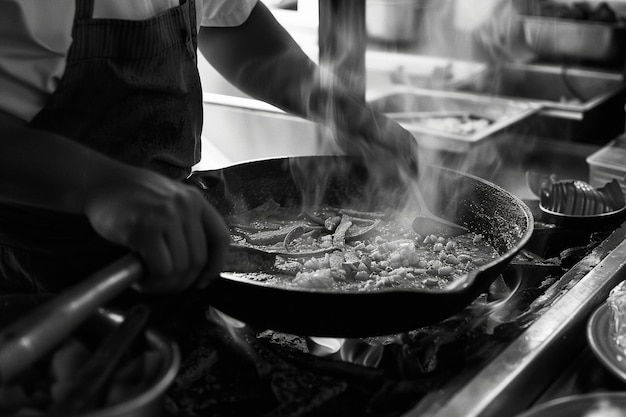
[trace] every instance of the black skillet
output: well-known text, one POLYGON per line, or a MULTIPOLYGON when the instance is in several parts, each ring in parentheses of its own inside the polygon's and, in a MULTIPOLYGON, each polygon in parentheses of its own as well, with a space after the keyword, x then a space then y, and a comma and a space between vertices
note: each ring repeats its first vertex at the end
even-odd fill
MULTIPOLYGON (((533 219, 530 210, 521 200, 499 187, 480 178, 443 168, 421 167, 421 175, 427 176, 429 183, 436 185, 439 205, 428 207, 433 213, 483 235, 496 249, 500 256, 463 277, 452 287, 444 290, 386 289, 370 292, 336 292, 308 289, 289 289, 272 287, 224 273, 206 293, 210 304, 227 314, 250 325, 299 335, 337 337, 363 337, 397 333, 435 323, 460 311, 488 288, 504 268, 523 247, 532 235, 533 219)), ((406 191, 401 181, 379 180, 359 158, 339 156, 313 156, 260 160, 243 163, 215 171, 194 172, 195 182, 202 184, 208 199, 225 215, 235 214, 260 205, 271 198, 284 206, 310 205, 314 202, 360 210, 381 211, 400 206, 406 197, 406 191)))

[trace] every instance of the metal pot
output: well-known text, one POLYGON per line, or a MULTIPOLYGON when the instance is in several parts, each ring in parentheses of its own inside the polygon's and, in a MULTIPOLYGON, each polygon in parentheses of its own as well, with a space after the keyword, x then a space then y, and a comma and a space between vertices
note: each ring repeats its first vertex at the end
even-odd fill
POLYGON ((369 36, 375 39, 391 42, 406 42, 413 41, 417 39, 420 18, 423 7, 424 0, 367 0, 366 5, 366 30, 369 36))
MULTIPOLYGON (((167 390, 173 382, 180 366, 180 352, 177 344, 153 329, 145 329, 142 338, 136 341, 140 343, 145 352, 155 352, 159 359, 158 367, 149 381, 145 381, 146 386, 144 390, 119 402, 109 404, 102 408, 79 414, 72 417, 157 417, 164 414, 164 397, 167 390)), ((88 321, 72 335, 87 345, 97 344, 116 326, 123 320, 123 315, 109 310, 102 309, 88 319, 88 321)), ((30 311, 51 300, 51 296, 27 295, 2 295, 0 299, 0 329, 8 325, 18 318, 23 316, 30 311)))
MULTIPOLYGON (((155 377, 144 391, 121 402, 109 405, 101 409, 74 417, 157 417, 165 414, 164 401, 166 392, 173 382, 179 370, 181 358, 178 346, 173 342, 154 330, 148 329, 145 334, 146 349, 157 352, 161 359, 161 363, 155 377)), ((107 322, 114 321, 114 316, 105 313, 107 322)))

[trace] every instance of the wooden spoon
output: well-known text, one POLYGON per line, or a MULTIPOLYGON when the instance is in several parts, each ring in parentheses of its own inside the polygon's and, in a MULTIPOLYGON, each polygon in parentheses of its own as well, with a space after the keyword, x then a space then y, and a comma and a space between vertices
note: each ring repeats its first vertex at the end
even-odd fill
POLYGON ((468 233, 468 230, 464 227, 434 215, 427 207, 426 203, 416 183, 411 181, 411 186, 419 206, 419 213, 417 217, 415 217, 412 223, 413 230, 420 235, 425 236, 432 234, 440 236, 453 237, 468 233))

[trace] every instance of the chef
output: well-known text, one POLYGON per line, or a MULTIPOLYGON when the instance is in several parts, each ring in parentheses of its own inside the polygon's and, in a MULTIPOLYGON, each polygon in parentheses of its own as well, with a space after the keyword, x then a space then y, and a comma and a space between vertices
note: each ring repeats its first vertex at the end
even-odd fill
MULTIPOLYGON (((228 248, 229 232, 221 217, 196 188, 184 182, 199 159, 202 124, 202 93, 197 67, 197 50, 234 85, 250 95, 308 119, 328 124, 349 139, 339 145, 353 152, 380 158, 414 156, 414 141, 409 132, 349 94, 311 62, 261 2, 247 0, 0 0, 0 213, 0 290, 38 292, 59 291, 132 250, 144 263, 146 274, 137 288, 150 293, 182 291, 193 286, 206 287, 223 265, 228 248)), ((209 135, 212 126, 204 126, 209 135)))

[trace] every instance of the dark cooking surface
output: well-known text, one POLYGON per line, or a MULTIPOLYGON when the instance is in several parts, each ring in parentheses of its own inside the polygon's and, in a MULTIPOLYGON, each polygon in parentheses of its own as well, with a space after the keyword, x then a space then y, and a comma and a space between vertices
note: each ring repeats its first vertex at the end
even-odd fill
MULTIPOLYGON (((311 338, 246 326, 229 330, 222 323, 207 320, 207 303, 201 293, 190 293, 183 297, 168 297, 167 302, 178 304, 173 308, 154 309, 164 332, 174 338, 180 345, 183 361, 176 383, 169 390, 165 406, 168 417, 227 416, 390 416, 421 416, 420 409, 428 409, 446 401, 465 384, 470 383, 475 374, 489 363, 541 314, 541 310, 554 298, 556 285, 563 277, 563 271, 572 272, 591 251, 603 246, 611 229, 597 232, 557 229, 539 222, 527 247, 535 253, 517 257, 503 273, 504 281, 496 280, 489 293, 450 319, 433 325, 380 339, 348 339, 346 345, 353 357, 340 360, 336 355, 321 357, 311 354, 317 349, 311 338), (500 310, 494 309, 508 294, 519 273, 523 278, 521 287, 504 304, 507 308, 500 310), (377 352, 382 354, 378 361, 368 361, 365 357, 370 344, 386 342, 377 352)), ((537 205, 528 202, 534 214, 539 214, 537 205)), ((586 382, 586 373, 577 382, 586 382)))
MULTIPOLYGON (((484 355, 495 355, 503 344, 518 333, 518 329, 503 328, 492 335, 485 333, 483 328, 474 329, 473 314, 469 312, 458 316, 442 324, 400 335, 397 342, 386 346, 377 368, 340 361, 333 357, 317 357, 307 352, 310 342, 306 338, 269 331, 256 331, 246 328, 237 330, 234 336, 222 327, 201 322, 193 332, 196 343, 180 343, 188 355, 179 375, 179 383, 170 390, 170 413, 180 416, 204 415, 257 416, 342 416, 346 415, 397 416, 414 406, 431 392, 448 384, 461 384, 469 378, 474 367, 481 364, 484 355)), ((367 347, 362 341, 354 341, 356 349, 367 347)))
MULTIPOLYGON (((606 238, 612 230, 596 232, 557 229, 539 223, 527 248, 540 258, 518 257, 503 274, 503 279, 491 287, 490 292, 456 315, 440 323, 385 338, 381 356, 377 365, 352 363, 334 356, 319 357, 309 353, 317 347, 310 338, 245 326, 229 331, 224 326, 205 319, 205 303, 199 302, 191 309, 184 326, 173 322, 168 329, 179 341, 185 358, 176 385, 169 391, 168 412, 173 416, 343 416, 347 415, 372 416, 399 416, 413 410, 411 415, 419 415, 415 410, 426 409, 451 395, 536 319, 542 309, 556 296, 552 289, 565 270, 575 264, 606 238), (523 277, 521 286, 506 303, 506 310, 492 310, 508 294, 518 275, 523 277)), ((354 358, 363 359, 369 345, 383 339, 348 339, 354 358)))

